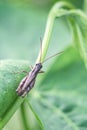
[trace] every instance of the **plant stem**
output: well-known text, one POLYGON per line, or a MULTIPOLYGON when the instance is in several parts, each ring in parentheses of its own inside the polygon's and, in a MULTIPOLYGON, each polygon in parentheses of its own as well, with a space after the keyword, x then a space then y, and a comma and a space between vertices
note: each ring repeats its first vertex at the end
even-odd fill
MULTIPOLYGON (((74 19, 70 19, 70 23, 72 32, 72 36, 73 38, 72 37, 74 44, 75 42, 75 45, 79 52, 84 61, 86 69, 87 67, 87 50, 86 52, 87 48, 87 46, 84 42, 83 44, 83 38, 81 28, 79 25, 81 25, 76 22, 75 21, 74 19)), ((87 17, 82 11, 78 10, 70 10, 69 13, 70 16, 73 16, 71 15, 76 16, 80 16, 78 17, 82 18, 83 21, 82 22, 83 26, 82 24, 83 28, 85 26, 86 29, 87 21, 87 17)), ((86 30, 87 31, 85 28, 84 32, 86 30)))
POLYGON ((43 62, 45 58, 49 45, 50 40, 52 32, 54 21, 56 18, 57 16, 58 18, 58 14, 60 17, 59 9, 63 7, 72 8, 74 8, 72 5, 66 2, 57 2, 53 7, 50 12, 48 16, 47 25, 46 23, 46 28, 44 36, 42 43, 43 43, 42 46, 41 50, 43 51, 41 52, 39 52, 38 59, 37 57, 36 63, 43 62), (41 56, 41 60, 40 62, 40 58, 41 56))
POLYGON ((0 121, 0 130, 4 127, 13 114, 18 108, 23 101, 23 99, 19 98, 18 98, 12 106, 13 107, 9 109, 5 115, 0 121))
POLYGON ((30 130, 28 121, 27 120, 26 116, 25 103, 22 103, 21 106, 20 110, 21 114, 22 119, 21 117, 22 121, 22 125, 24 130, 30 130))

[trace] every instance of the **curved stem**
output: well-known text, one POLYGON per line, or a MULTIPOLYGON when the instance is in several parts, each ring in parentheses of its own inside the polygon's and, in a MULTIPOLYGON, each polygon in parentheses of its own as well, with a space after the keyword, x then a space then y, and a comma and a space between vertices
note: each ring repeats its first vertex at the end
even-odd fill
MULTIPOLYGON (((83 42, 87 40, 85 36, 85 40, 84 41, 83 34, 83 33, 81 29, 83 28, 80 26, 81 25, 77 23, 74 19, 70 19, 70 23, 72 32, 72 37, 74 44, 75 42, 75 47, 78 49, 79 53, 83 59, 85 64, 86 69, 87 67, 87 45, 85 43, 87 42, 83 42)), ((85 15, 82 11, 78 10, 70 10, 69 13, 70 16, 74 15, 72 16, 78 16, 83 19, 81 19, 82 21, 81 22, 83 27, 85 27, 85 30, 84 31, 86 35, 87 31, 87 27, 86 29, 87 21, 87 15, 85 15)), ((79 20, 80 22, 80 19, 79 20)))
POLYGON ((43 42, 42 47, 42 55, 39 53, 38 57, 36 61, 36 63, 41 62, 42 62, 43 62, 46 55, 48 49, 51 36, 53 27, 54 21, 56 18, 57 16, 58 18, 58 14, 60 17, 60 14, 59 9, 65 7, 70 8, 74 8, 72 5, 66 2, 57 2, 53 7, 50 12, 48 16, 47 25, 46 23, 46 28, 43 40, 42 44, 43 42), (41 61, 40 60, 40 54, 41 56, 41 61))
POLYGON ((22 125, 24 130, 30 130, 29 126, 29 122, 27 120, 26 115, 25 104, 23 103, 22 102, 20 110, 21 114, 22 119, 21 117, 22 121, 22 125))
POLYGON ((81 17, 86 20, 87 20, 87 15, 82 12, 81 10, 77 9, 73 9, 69 11, 69 14, 72 15, 73 14, 81 17))

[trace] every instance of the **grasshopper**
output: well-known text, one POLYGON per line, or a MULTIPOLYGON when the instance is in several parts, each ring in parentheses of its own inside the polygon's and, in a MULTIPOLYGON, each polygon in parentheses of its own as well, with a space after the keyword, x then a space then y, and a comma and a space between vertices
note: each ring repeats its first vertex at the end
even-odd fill
POLYGON ((61 53, 63 52, 61 52, 57 53, 49 57, 42 62, 41 61, 42 49, 41 51, 40 58, 40 62, 35 64, 35 66, 33 67, 31 67, 31 71, 27 74, 28 75, 24 77, 21 81, 17 89, 16 90, 17 94, 20 96, 25 97, 28 93, 34 86, 36 78, 39 73, 43 73, 42 69, 41 71, 42 67, 42 64, 49 59, 61 53))

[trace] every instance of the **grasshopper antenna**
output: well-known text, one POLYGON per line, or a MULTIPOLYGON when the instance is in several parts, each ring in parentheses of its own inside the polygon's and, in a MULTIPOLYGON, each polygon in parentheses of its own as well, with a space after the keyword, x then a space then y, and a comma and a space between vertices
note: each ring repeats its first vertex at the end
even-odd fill
POLYGON ((41 62, 42 50, 42 38, 40 36, 40 44, 41 42, 40 49, 40 62, 41 62))
POLYGON ((55 56, 60 54, 64 52, 65 51, 62 51, 57 53, 53 55, 52 55, 45 59, 42 63, 44 63, 45 62, 53 57, 55 57, 55 56))

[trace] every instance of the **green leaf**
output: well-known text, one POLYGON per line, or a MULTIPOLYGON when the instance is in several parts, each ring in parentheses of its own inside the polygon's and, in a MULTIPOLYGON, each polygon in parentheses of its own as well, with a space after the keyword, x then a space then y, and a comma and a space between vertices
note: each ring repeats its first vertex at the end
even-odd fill
POLYGON ((20 61, 12 61, 6 60, 8 61, 4 60, 6 61, 0 61, 0 128, 2 128, 7 122, 18 108, 23 101, 25 99, 19 98, 17 98, 18 96, 16 92, 16 89, 20 81, 25 75, 26 74, 22 71, 26 71, 24 70, 28 71, 30 70, 29 67, 29 62, 24 61, 18 62, 20 61))
POLYGON ((77 52, 74 48, 70 47, 63 53, 65 54, 60 55, 50 67, 48 71, 44 73, 44 75, 40 81, 40 83, 38 78, 37 84, 29 96, 27 101, 36 115, 36 116, 39 121, 41 125, 44 130, 49 130, 47 129, 54 130, 86 130, 87 128, 87 71, 84 66, 84 65, 79 56, 77 52))

